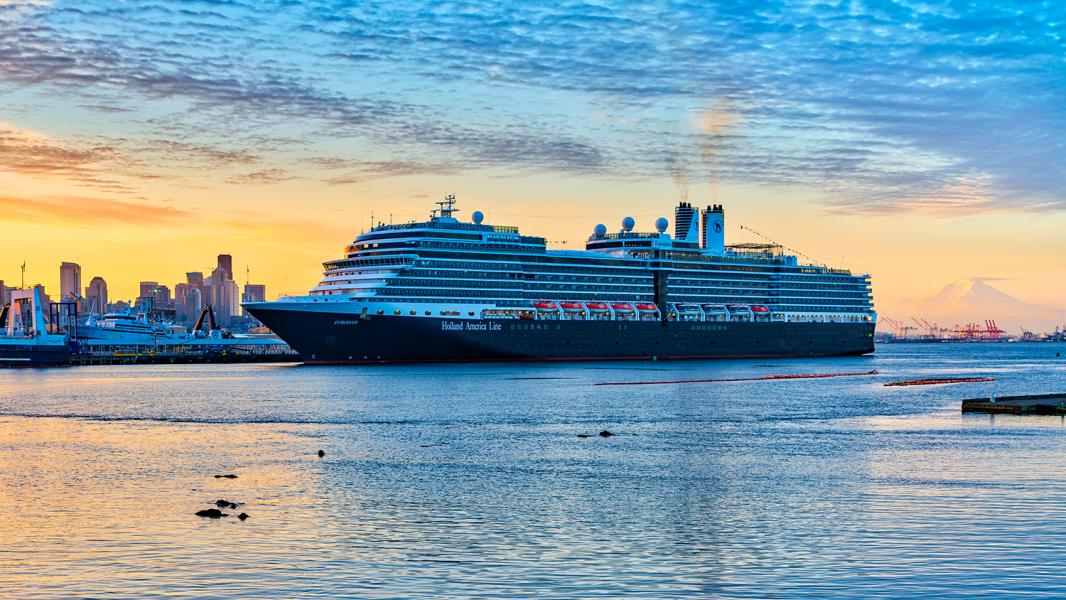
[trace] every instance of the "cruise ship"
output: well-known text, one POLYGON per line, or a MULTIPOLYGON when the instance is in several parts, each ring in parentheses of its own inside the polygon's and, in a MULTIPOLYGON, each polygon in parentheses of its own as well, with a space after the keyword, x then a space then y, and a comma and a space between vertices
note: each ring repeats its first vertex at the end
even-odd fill
POLYGON ((447 196, 427 221, 378 225, 357 237, 341 258, 324 263, 324 278, 306 295, 245 304, 245 308, 301 354, 306 363, 345 364, 514 360, 581 360, 839 356, 872 353, 875 322, 870 276, 820 265, 804 264, 775 244, 725 244, 723 206, 714 204, 703 210, 683 202, 676 209, 673 236, 666 218, 657 219, 654 232, 635 232, 635 219, 624 217, 618 233, 596 224, 584 251, 546 249, 546 238, 521 234, 517 227, 485 224, 483 214, 475 210, 469 223, 456 218, 455 196, 447 196))

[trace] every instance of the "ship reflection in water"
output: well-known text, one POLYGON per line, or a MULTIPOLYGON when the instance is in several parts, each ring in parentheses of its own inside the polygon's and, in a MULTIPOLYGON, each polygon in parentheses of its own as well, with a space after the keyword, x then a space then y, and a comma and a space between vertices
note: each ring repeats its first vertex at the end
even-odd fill
POLYGON ((218 597, 279 596, 609 596, 958 596, 1003 589, 1055 595, 1066 582, 1066 556, 1060 551, 1066 500, 1058 473, 1066 471, 1066 430, 1060 417, 960 416, 958 400, 994 391, 1023 394, 1066 389, 1064 345, 894 345, 865 357, 778 360, 380 367, 367 369, 249 365, 95 367, 0 371, 0 552, 1 596, 144 596, 160 592, 218 597), (874 371, 875 376, 680 385, 594 386, 597 382, 758 377, 769 374, 874 371), (991 383, 885 388, 886 380, 977 374, 999 377, 991 383), (193 513, 221 498, 240 503, 249 520, 198 518, 193 513))

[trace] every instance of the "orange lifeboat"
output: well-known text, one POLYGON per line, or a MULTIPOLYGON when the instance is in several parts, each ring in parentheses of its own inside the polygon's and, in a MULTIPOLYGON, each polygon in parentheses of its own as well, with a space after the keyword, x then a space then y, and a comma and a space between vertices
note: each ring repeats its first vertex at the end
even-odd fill
POLYGON ((638 311, 643 312, 653 313, 658 311, 657 305, 653 303, 636 303, 635 305, 638 311))
POLYGON ((589 310, 593 312, 606 312, 608 309, 608 305, 603 302, 589 302, 585 304, 589 310))
POLYGON ((536 309, 541 310, 558 310, 558 306, 555 302, 549 301, 534 301, 533 304, 536 309))
POLYGON ((626 303, 610 303, 611 308, 618 312, 633 312, 633 305, 629 303, 626 303))
POLYGON ((762 305, 751 305, 750 308, 752 312, 757 313, 770 313, 769 307, 762 305))
POLYGON ((560 305, 563 310, 570 311, 577 311, 579 312, 584 310, 583 306, 578 302, 560 302, 560 305))

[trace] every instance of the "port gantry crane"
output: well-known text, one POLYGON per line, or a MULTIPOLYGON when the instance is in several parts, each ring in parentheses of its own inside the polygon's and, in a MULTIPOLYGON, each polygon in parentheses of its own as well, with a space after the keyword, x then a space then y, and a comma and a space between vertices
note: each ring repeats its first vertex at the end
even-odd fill
POLYGON ((896 320, 886 316, 882 316, 881 319, 883 320, 896 330, 896 336, 901 339, 907 339, 910 331, 916 330, 916 328, 912 326, 903 324, 896 320))
POLYGON ((910 317, 918 326, 926 331, 926 333, 923 338, 931 340, 939 340, 943 339, 943 334, 952 330, 940 327, 935 323, 931 323, 923 318, 921 318, 910 317))

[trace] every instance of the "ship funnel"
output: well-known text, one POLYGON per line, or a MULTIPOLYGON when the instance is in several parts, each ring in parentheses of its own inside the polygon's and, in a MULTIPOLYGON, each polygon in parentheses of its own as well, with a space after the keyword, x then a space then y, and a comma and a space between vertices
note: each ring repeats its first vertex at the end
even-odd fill
POLYGON ((675 239, 696 244, 700 243, 699 226, 699 210, 695 208, 688 202, 682 202, 675 208, 675 239))
POLYGON ((723 254, 725 249, 724 228, 724 213, 722 205, 715 204, 707 207, 702 216, 703 234, 703 241, 702 246, 705 252, 716 254, 723 254))

